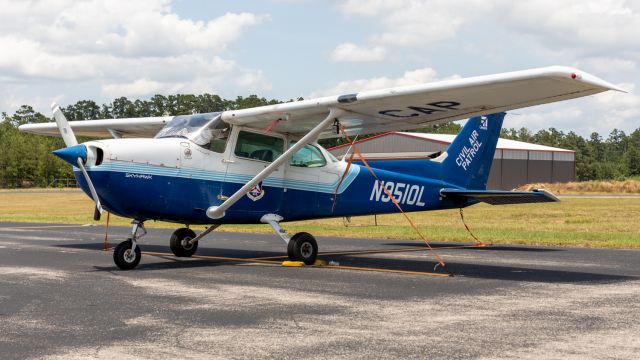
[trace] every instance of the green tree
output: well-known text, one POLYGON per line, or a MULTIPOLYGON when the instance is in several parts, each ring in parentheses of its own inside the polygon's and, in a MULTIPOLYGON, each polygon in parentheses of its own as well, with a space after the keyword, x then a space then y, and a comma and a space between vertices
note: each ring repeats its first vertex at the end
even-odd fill
POLYGON ((131 118, 138 117, 135 106, 132 102, 125 97, 121 97, 114 100, 111 106, 111 115, 115 118, 131 118))
POLYGON ((627 174, 631 176, 636 176, 640 175, 640 128, 630 134, 628 141, 628 148, 624 156, 624 162, 626 166, 627 174))

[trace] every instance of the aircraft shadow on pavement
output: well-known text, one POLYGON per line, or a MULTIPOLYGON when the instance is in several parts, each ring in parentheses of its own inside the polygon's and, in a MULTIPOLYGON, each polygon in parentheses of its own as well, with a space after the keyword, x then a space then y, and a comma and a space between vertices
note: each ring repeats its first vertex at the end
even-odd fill
MULTIPOLYGON (((431 243, 428 244, 435 249, 460 247, 466 250, 493 251, 512 251, 535 252, 545 252, 566 251, 563 249, 540 247, 532 247, 516 245, 490 245, 483 247, 478 247, 471 243, 459 243, 453 242, 449 243, 447 242, 431 243)), ((388 242, 381 245, 388 246, 411 247, 421 248, 419 247, 426 247, 425 243, 421 241, 416 241, 412 242, 388 242)))
MULTIPOLYGON (((605 283, 629 281, 639 279, 633 276, 565 270, 560 267, 555 269, 518 266, 500 266, 476 263, 468 263, 449 261, 446 268, 457 277, 528 282, 557 283, 605 283)), ((342 266, 356 267, 413 272, 444 272, 440 269, 433 271, 436 263, 429 254, 419 255, 416 259, 406 258, 401 259, 385 257, 384 253, 373 256, 365 254, 324 255, 320 253, 319 258, 329 261, 337 261, 342 266)), ((172 256, 167 246, 145 244, 142 251, 163 253, 168 255, 144 254, 142 261, 135 271, 142 271, 210 267, 225 265, 240 265, 248 262, 221 259, 179 258, 172 256), (160 258, 167 261, 144 262, 149 257, 160 258)), ((285 258, 285 254, 281 252, 261 251, 207 247, 198 250, 198 255, 246 259, 265 257, 282 257, 274 260, 274 265, 285 258)), ((98 250, 102 250, 102 243, 82 243, 74 244, 56 245, 60 247, 98 250)), ((106 267, 93 266, 98 271, 112 271, 117 270, 114 265, 106 267)), ((466 248, 460 251, 474 250, 466 248)))
MULTIPOLYGON (((638 278, 632 276, 565 270, 560 266, 554 269, 507 265, 501 266, 478 263, 454 261, 446 262, 447 270, 455 276, 470 278, 517 281, 526 282, 565 283, 619 282, 624 281, 635 280, 638 278)), ((386 255, 380 253, 379 257, 351 256, 343 256, 335 258, 341 265, 371 267, 407 271, 437 272, 445 273, 440 269, 433 270, 437 264, 430 254, 424 253, 421 258, 411 259, 404 258, 400 259, 384 257, 386 255)))
MULTIPOLYGON (((149 263, 144 261, 145 257, 152 256, 156 257, 156 255, 144 255, 141 262, 133 271, 141 271, 164 270, 175 269, 206 268, 212 268, 223 265, 229 265, 234 263, 230 261, 224 261, 209 259, 192 259, 169 257, 161 257, 169 261, 161 262, 153 262, 149 263)), ((121 271, 114 265, 112 266, 92 266, 96 271, 113 272, 121 271)))

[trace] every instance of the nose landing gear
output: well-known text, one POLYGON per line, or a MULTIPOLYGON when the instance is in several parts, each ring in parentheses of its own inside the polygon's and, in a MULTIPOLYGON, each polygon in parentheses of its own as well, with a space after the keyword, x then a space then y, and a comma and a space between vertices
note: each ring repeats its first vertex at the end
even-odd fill
POLYGON ((141 259, 141 251, 136 241, 148 233, 144 227, 144 223, 136 220, 132 222, 132 237, 118 244, 114 250, 113 256, 114 262, 119 269, 128 270, 135 268, 139 263, 141 259), (137 233, 141 230, 141 234, 137 233))

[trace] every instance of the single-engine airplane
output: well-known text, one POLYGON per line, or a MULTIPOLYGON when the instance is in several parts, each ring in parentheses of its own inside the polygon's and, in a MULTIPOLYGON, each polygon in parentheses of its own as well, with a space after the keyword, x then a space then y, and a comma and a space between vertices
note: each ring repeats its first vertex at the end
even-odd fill
POLYGON ((144 221, 162 220, 186 225, 172 233, 170 247, 175 256, 188 257, 194 254, 201 239, 221 224, 269 223, 287 245, 287 256, 293 260, 313 264, 318 253, 317 241, 305 231, 291 236, 279 225, 283 221, 398 212, 395 202, 408 212, 465 207, 480 202, 499 204, 557 201, 556 197, 546 191, 518 192, 487 190, 486 185, 505 111, 585 96, 619 88, 594 76, 576 69, 556 66, 550 67, 319 98, 239 110, 189 115, 128 119, 111 119, 67 122, 58 105, 52 105, 55 123, 20 125, 20 131, 63 137, 66 147, 53 152, 72 165, 75 176, 83 190, 95 203, 94 217, 97 221, 104 210, 133 220, 131 237, 117 245, 113 254, 115 264, 122 269, 134 269, 142 258, 138 240, 146 233, 144 221), (377 177, 362 166, 338 160, 316 142, 322 138, 414 129, 470 117, 447 151, 434 159, 379 161, 370 163, 377 177), (114 138, 77 144, 75 134, 97 138, 114 138), (188 227, 195 224, 211 225, 198 235, 188 227))

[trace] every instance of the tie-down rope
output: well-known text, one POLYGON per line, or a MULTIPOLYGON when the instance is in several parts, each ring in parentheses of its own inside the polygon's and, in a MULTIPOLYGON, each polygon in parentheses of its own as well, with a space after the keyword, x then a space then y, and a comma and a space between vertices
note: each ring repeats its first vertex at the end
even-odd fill
POLYGON ((429 242, 408 215, 404 212, 402 208, 395 198, 378 177, 368 163, 362 154, 357 148, 355 144, 346 133, 342 125, 338 123, 339 130, 350 144, 354 151, 350 157, 346 170, 338 184, 334 193, 334 209, 337 196, 338 189, 346 175, 347 172, 353 160, 354 154, 357 154, 365 166, 376 180, 385 193, 402 214, 411 226, 423 241, 438 263, 434 268, 434 270, 440 265, 444 270, 448 272, 446 269, 446 265, 444 261, 431 246, 429 242))

